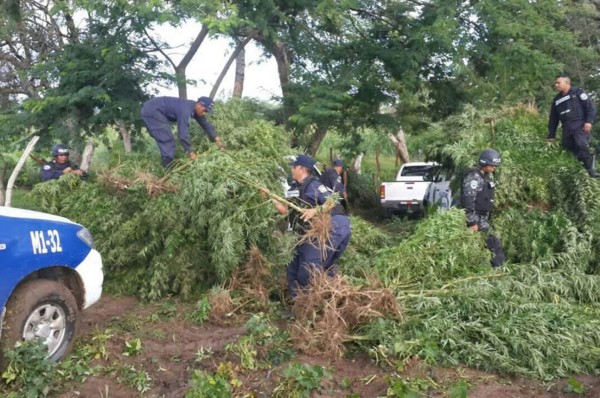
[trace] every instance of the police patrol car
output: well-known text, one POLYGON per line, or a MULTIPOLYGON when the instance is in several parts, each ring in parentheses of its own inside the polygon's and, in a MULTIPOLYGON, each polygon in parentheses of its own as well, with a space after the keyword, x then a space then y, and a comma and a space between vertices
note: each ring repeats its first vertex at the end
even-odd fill
POLYGON ((92 237, 87 229, 65 218, 44 213, 0 206, 0 326, 0 368, 6 364, 1 351, 12 348, 17 341, 39 338, 47 345, 49 359, 58 360, 67 354, 73 346, 80 324, 79 313, 99 300, 102 290, 103 276, 101 255, 92 247, 92 237))

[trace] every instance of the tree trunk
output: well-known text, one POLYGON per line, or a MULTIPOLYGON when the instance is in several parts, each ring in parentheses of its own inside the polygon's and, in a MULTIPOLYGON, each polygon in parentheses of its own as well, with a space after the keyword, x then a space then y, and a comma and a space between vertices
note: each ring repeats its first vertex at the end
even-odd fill
POLYGON ((233 62, 244 48, 247 43, 254 37, 250 35, 246 37, 243 41, 238 44, 236 48, 227 61, 215 83, 212 89, 210 94, 210 98, 214 98, 218 89, 230 67, 233 62))
POLYGON ((197 52, 200 46, 208 33, 208 28, 204 24, 199 33, 192 43, 192 44, 179 64, 175 68, 175 73, 177 82, 179 98, 187 99, 187 92, 186 69, 192 59, 197 52))
POLYGON ((236 58, 235 80, 234 82, 233 97, 242 98, 245 75, 245 66, 246 68, 245 59, 245 47, 240 52, 236 58))
POLYGON ((357 174, 361 174, 362 171, 361 170, 362 160, 364 156, 364 153, 361 152, 352 163, 352 168, 357 174))
POLYGON ((407 148, 406 144, 406 140, 404 132, 402 128, 400 128, 396 136, 390 135, 389 137, 395 147, 396 153, 396 166, 398 166, 398 158, 404 163, 410 162, 409 154, 407 148))
POLYGON ((11 207, 12 195, 12 190, 17 177, 20 171, 36 144, 39 139, 39 136, 34 136, 28 144, 16 165, 8 181, 6 189, 6 196, 4 204, 7 207, 11 207))
POLYGON ((117 121, 117 125, 122 138, 125 152, 127 154, 131 153, 132 149, 131 140, 131 134, 127 128, 126 128, 125 124, 122 120, 118 120, 120 121, 117 121))
POLYGON ((1 155, 0 156, 0 206, 4 204, 5 202, 5 189, 4 180, 6 172, 7 167, 5 158, 1 155))
POLYGON ((321 126, 317 126, 317 127, 311 138, 310 143, 307 149, 308 154, 314 157, 316 154, 323 139, 327 133, 329 127, 321 126))
POLYGON ((175 74, 178 90, 178 94, 179 98, 183 99, 187 99, 187 89, 186 72, 185 67, 182 68, 178 65, 175 69, 175 74))
MULTIPOLYGON (((286 129, 289 129, 289 117, 294 113, 294 109, 288 96, 289 92, 289 88, 288 85, 290 80, 291 60, 291 53, 284 43, 276 40, 269 48, 277 63, 278 73, 283 99, 283 122, 286 129)), ((293 137, 292 143, 292 147, 298 147, 298 141, 297 137, 293 137)))
POLYGON ((376 150, 375 157, 377 174, 376 175, 376 179, 375 183, 376 185, 375 189, 377 189, 377 185, 379 185, 379 181, 381 181, 381 170, 380 153, 380 149, 378 145, 376 148, 376 150))
POLYGON ((93 142, 90 138, 87 142, 82 155, 82 160, 80 168, 85 171, 87 172, 89 169, 93 155, 94 151, 94 146, 93 142))

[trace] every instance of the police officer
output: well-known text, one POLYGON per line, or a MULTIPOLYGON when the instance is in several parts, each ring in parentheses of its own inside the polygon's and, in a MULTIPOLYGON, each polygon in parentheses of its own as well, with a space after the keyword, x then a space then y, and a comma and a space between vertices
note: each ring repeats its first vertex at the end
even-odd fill
POLYGON ((332 167, 328 168, 319 178, 320 182, 331 190, 335 193, 339 193, 342 198, 340 202, 344 208, 344 209, 348 214, 347 199, 347 193, 343 182, 342 175, 344 165, 343 160, 337 159, 332 162, 332 167))
POLYGON ((487 233, 486 247, 492 252, 492 266, 495 267, 501 266, 505 261, 505 255, 499 239, 490 233, 490 227, 489 220, 494 201, 495 189, 495 183, 491 177, 495 170, 501 163, 500 155, 495 149, 487 149, 482 152, 479 158, 479 167, 469 170, 463 180, 460 202, 462 208, 466 210, 467 222, 467 227, 474 231, 479 231, 487 233))
MULTIPOLYGON (((291 297, 295 297, 298 289, 308 286, 310 279, 310 273, 312 269, 316 268, 326 271, 330 275, 335 274, 336 263, 345 250, 349 242, 351 234, 349 217, 345 214, 342 206, 338 204, 331 210, 332 222, 331 238, 326 248, 325 257, 318 242, 304 242, 296 247, 295 254, 287 269, 288 289, 291 297)), ((314 169, 315 161, 308 155, 300 154, 290 163, 292 178, 295 182, 288 192, 288 198, 300 207, 307 209, 301 214, 294 210, 289 211, 287 205, 273 199, 274 206, 280 214, 288 214, 293 231, 300 236, 305 234, 309 226, 308 222, 317 212, 316 206, 324 204, 332 192, 321 184, 317 178, 312 175, 314 169)))
POLYGON ((71 162, 70 163, 69 156, 70 154, 67 146, 63 144, 56 144, 52 147, 51 154, 52 152, 53 161, 47 162, 42 166, 40 174, 43 181, 49 181, 47 180, 57 179, 64 174, 73 174, 86 179, 89 175, 83 170, 79 169, 79 167, 71 162))
POLYGON ((219 148, 223 150, 224 146, 213 126, 205 117, 206 113, 212 113, 213 100, 208 97, 201 97, 196 101, 188 100, 175 97, 156 97, 144 103, 141 111, 141 115, 150 135, 155 139, 160 151, 164 168, 168 167, 173 162, 175 155, 176 143, 171 130, 171 123, 176 123, 178 132, 179 141, 192 160, 196 159, 196 154, 192 148, 189 134, 190 118, 194 118, 219 148))
POLYGON ((570 79, 567 75, 559 75, 555 81, 554 86, 558 93, 553 99, 549 117, 547 142, 554 142, 559 121, 562 126, 562 143, 563 147, 577 156, 578 160, 582 162, 590 177, 596 178, 600 177, 600 173, 595 170, 593 158, 588 149, 592 126, 596 116, 596 110, 588 94, 583 89, 571 86, 570 79))

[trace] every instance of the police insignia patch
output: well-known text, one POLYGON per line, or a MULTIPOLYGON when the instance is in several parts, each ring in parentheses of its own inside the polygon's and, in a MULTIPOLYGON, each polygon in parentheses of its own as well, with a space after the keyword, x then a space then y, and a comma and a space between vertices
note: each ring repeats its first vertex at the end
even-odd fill
POLYGON ((580 94, 580 99, 585 101, 586 100, 588 99, 588 95, 584 92, 580 94))
POLYGON ((326 187, 324 185, 320 185, 318 189, 320 191, 318 192, 325 193, 328 191, 326 187))
POLYGON ((42 168, 45 170, 49 170, 51 167, 48 165, 46 165, 42 168))
POLYGON ((476 189, 478 186, 478 181, 476 180, 472 180, 470 183, 471 190, 472 189, 476 189))

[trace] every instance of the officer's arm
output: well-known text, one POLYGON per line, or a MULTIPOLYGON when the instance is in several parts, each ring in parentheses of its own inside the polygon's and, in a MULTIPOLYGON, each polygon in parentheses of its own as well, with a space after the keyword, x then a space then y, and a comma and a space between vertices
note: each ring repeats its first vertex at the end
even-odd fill
POLYGON ((288 213, 289 209, 287 205, 282 203, 275 199, 272 199, 272 201, 276 210, 282 215, 286 215, 288 213))
POLYGON ((596 109, 593 103, 588 95, 582 90, 578 93, 579 97, 584 113, 584 119, 585 123, 591 124, 595 121, 596 115, 596 109))
POLYGON ((559 116, 555 106, 555 104, 553 100, 552 104, 549 117, 548 128, 548 134, 547 138, 549 139, 553 139, 556 137, 556 133, 559 121, 559 116))
POLYGON ((334 188, 334 192, 343 193, 345 193, 345 187, 340 177, 339 182, 337 178, 336 179, 334 188))
POLYGON ((209 136, 210 140, 214 142, 218 135, 213 125, 207 120, 205 116, 201 117, 195 118, 198 123, 203 129, 207 134, 209 136))
POLYGON ((478 193, 482 191, 484 182, 482 178, 475 174, 471 175, 468 175, 463 182, 461 200, 461 207, 466 210, 467 220, 467 226, 472 226, 477 224, 478 217, 475 212, 475 203, 478 193))
POLYGON ((181 143, 185 151, 189 153, 193 152, 189 132, 189 115, 185 115, 184 113, 180 112, 177 116, 177 120, 178 136, 181 143))
POLYGON ((85 180, 89 177, 88 173, 84 170, 80 169, 79 166, 75 165, 72 165, 72 169, 76 172, 73 174, 75 174, 79 176, 83 179, 85 180))
POLYGON ((54 179, 58 179, 63 173, 63 171, 54 169, 49 163, 46 163, 46 164, 42 166, 40 175, 43 182, 44 181, 48 181, 54 179))

